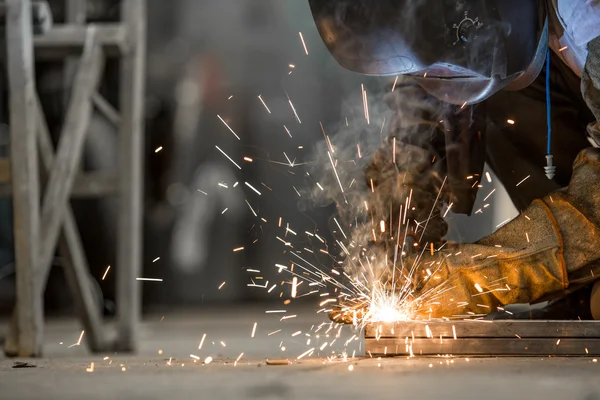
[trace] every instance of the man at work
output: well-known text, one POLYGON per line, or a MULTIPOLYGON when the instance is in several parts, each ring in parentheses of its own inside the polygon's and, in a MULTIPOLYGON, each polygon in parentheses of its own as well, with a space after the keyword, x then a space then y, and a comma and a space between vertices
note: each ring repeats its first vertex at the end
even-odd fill
POLYGON ((600 283, 594 283, 600 274, 600 148, 600 111, 600 0, 309 0, 318 29, 331 54, 345 68, 368 75, 403 75, 390 101, 400 114, 390 135, 423 151, 427 155, 441 155, 433 168, 439 167, 447 177, 454 211, 470 213, 476 185, 465 179, 480 176, 486 160, 505 187, 521 214, 491 235, 473 244, 448 245, 434 253, 425 252, 418 260, 422 274, 415 279, 414 298, 422 298, 420 314, 434 318, 490 314, 504 305, 554 299, 538 317, 548 319, 600 319, 600 283), (435 110, 430 119, 405 132, 401 119, 412 111, 405 110, 409 94, 435 110), (517 185, 527 176, 527 184, 517 185))

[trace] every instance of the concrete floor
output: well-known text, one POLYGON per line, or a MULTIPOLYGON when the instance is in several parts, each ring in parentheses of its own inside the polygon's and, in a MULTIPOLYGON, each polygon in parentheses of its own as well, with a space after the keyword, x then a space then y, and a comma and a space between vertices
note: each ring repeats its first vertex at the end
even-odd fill
POLYGON ((147 318, 142 327, 140 349, 137 355, 115 354, 91 355, 83 345, 68 347, 76 343, 81 333, 77 323, 71 320, 48 320, 45 338, 45 358, 33 360, 0 358, 0 399, 197 399, 362 399, 369 398, 388 399, 547 399, 600 400, 600 363, 591 358, 509 358, 469 359, 461 358, 381 359, 361 358, 363 345, 361 340, 346 341, 356 333, 345 327, 334 344, 308 358, 296 359, 303 352, 335 339, 336 333, 333 329, 326 336, 324 327, 315 335, 316 326, 325 321, 324 317, 302 309, 288 309, 286 314, 265 314, 265 309, 214 310, 158 315, 147 318), (283 366, 266 366, 266 359, 288 359, 292 364, 283 366), (12 369, 14 361, 24 361, 35 364, 36 368, 12 369), (204 359, 211 355, 215 360, 206 365, 194 360, 191 355, 204 359), (255 337, 251 338, 254 322, 258 322, 255 337), (293 318, 279 321, 284 315, 298 315, 293 318), (206 332, 202 349, 198 349, 200 341, 206 332), (93 361, 94 372, 86 372, 93 361), (349 357, 346 361, 343 356, 344 349, 349 357), (243 352, 242 356, 235 365, 235 360, 243 352))

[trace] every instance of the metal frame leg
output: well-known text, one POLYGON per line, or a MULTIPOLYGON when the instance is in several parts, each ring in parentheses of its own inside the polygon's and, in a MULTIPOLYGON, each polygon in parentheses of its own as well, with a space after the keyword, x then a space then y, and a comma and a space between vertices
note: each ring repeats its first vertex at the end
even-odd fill
POLYGON ((10 99, 11 167, 13 187, 14 231, 17 286, 16 323, 18 329, 10 329, 5 352, 10 353, 15 350, 17 356, 28 357, 40 356, 43 331, 43 294, 41 282, 36 276, 39 268, 40 196, 36 140, 35 97, 34 67, 32 43, 31 4, 30 0, 7 0, 8 17, 7 22, 7 50, 10 99))
POLYGON ((121 173, 119 185, 120 202, 119 211, 117 262, 117 291, 118 337, 117 348, 122 351, 134 351, 136 347, 137 333, 141 312, 141 293, 139 284, 136 280, 141 271, 143 170, 143 138, 144 118, 143 109, 145 80, 146 32, 146 0, 129 0, 122 3, 122 18, 128 30, 129 47, 121 62, 120 104, 121 122, 119 144, 121 173))

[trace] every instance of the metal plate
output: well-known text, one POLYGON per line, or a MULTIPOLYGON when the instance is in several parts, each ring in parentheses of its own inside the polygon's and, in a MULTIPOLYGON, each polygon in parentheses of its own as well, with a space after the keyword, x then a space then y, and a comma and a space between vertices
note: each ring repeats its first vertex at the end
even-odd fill
POLYGON ((365 329, 366 352, 372 356, 443 355, 498 356, 585 356, 600 355, 600 321, 475 321, 374 323, 367 325, 365 329))

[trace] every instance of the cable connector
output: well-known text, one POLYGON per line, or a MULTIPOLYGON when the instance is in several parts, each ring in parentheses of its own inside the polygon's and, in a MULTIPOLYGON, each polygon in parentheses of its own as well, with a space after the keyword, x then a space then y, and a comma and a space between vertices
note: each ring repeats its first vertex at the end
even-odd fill
POLYGON ((553 155, 548 154, 550 155, 546 155, 547 166, 544 167, 545 173, 548 179, 551 180, 553 179, 556 173, 556 166, 553 165, 553 155))

